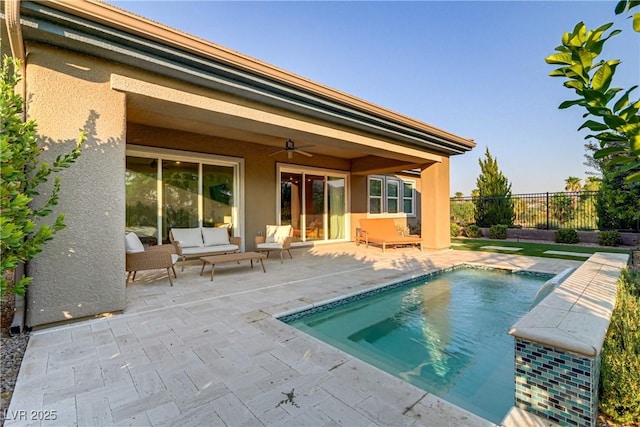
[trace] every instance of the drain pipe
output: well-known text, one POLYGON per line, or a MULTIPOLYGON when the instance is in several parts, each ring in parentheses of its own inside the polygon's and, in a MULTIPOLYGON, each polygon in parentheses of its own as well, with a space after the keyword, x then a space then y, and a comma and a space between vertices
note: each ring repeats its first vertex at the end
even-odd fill
MULTIPOLYGON (((12 57, 20 61, 20 67, 21 85, 20 90, 22 98, 26 100, 26 81, 25 77, 26 67, 26 54, 20 21, 20 0, 4 0, 5 21, 12 57)), ((9 332, 11 336, 20 334, 24 329, 26 310, 24 297, 17 295, 15 297, 15 307, 13 320, 9 332)), ((24 263, 20 263, 14 271, 14 278, 18 278, 23 276, 25 271, 24 263)), ((26 108, 23 108, 23 120, 26 120, 26 108)))

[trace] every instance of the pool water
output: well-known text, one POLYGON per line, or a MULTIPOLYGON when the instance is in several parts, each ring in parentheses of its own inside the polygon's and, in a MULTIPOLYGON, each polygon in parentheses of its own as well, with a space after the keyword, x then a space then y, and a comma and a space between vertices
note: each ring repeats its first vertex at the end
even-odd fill
POLYGON ((513 339, 506 331, 527 311, 537 291, 550 275, 515 274, 503 271, 463 268, 439 274, 325 310, 314 309, 315 314, 292 316, 281 320, 346 352, 492 422, 499 423, 514 404, 514 351, 513 339))

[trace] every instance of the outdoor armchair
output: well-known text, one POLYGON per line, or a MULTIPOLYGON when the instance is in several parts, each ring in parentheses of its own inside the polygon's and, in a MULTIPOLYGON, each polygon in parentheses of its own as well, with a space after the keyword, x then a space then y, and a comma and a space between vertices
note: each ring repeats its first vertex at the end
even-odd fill
POLYGON ((167 245, 153 246, 145 248, 138 237, 135 233, 129 233, 125 236, 126 256, 126 267, 127 275, 126 284, 130 280, 134 282, 137 271, 160 269, 166 269, 171 286, 173 286, 171 271, 176 278, 178 278, 174 266, 179 258, 175 251, 174 245, 167 245))
POLYGON ((293 234, 293 229, 291 225, 277 226, 279 225, 266 225, 266 232, 265 236, 256 236, 255 240, 256 246, 258 252, 267 252, 267 258, 269 255, 270 251, 279 251, 280 253, 281 263, 283 263, 283 252, 286 251, 292 260, 292 256, 290 250, 293 234))

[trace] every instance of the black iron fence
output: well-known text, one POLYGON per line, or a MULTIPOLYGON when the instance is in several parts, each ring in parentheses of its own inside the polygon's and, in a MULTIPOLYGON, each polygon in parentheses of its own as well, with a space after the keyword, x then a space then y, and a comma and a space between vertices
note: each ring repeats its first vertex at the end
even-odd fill
POLYGON ((455 197, 451 198, 451 221, 461 224, 475 224, 484 227, 499 223, 509 223, 509 216, 513 215, 512 224, 517 227, 539 229, 548 229, 571 228, 578 230, 598 230, 598 214, 596 208, 597 191, 581 191, 579 192, 568 192, 517 194, 507 198, 503 196, 489 196, 455 197))

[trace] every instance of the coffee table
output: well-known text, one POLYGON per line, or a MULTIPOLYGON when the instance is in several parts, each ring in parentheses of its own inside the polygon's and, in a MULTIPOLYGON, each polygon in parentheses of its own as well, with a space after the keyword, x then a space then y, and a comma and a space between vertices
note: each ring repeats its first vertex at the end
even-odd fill
POLYGON ((233 253, 200 257, 200 259, 203 263, 200 275, 202 276, 206 265, 211 263, 211 281, 213 281, 214 275, 215 264, 230 262, 238 262, 244 260, 250 260, 251 266, 253 269, 253 260, 259 260, 265 274, 266 270, 264 266, 263 259, 267 257, 265 254, 256 252, 236 252, 238 253, 233 253))

